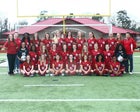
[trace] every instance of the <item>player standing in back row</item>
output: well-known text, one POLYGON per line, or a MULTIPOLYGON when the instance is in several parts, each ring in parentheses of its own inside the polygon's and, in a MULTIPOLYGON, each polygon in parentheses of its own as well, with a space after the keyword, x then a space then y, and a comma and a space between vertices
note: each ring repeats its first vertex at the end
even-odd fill
POLYGON ((124 43, 124 46, 126 50, 128 60, 127 61, 126 72, 129 72, 129 74, 133 74, 133 52, 136 47, 136 42, 131 36, 129 32, 128 33, 127 31, 126 36, 123 43, 124 43), (127 69, 129 69, 129 65, 130 65, 130 71, 127 69), (129 63, 130 64, 128 64, 128 63, 129 63))

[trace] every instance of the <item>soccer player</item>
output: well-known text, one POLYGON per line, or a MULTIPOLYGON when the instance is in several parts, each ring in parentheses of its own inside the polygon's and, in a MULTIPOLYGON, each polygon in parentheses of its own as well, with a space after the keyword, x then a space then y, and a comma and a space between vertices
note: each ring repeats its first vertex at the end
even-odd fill
POLYGON ((39 51, 40 47, 39 48, 40 44, 40 40, 38 34, 39 33, 34 33, 34 36, 32 41, 33 43, 31 44, 34 44, 36 48, 37 51, 39 51))
POLYGON ((136 47, 136 42, 131 36, 129 32, 126 33, 126 38, 124 40, 124 47, 125 47, 128 59, 127 62, 126 72, 129 72, 129 74, 133 74, 133 56, 134 50, 136 47), (130 63, 130 71, 129 68, 129 64, 127 63, 130 63))
POLYGON ((100 51, 97 43, 94 44, 94 48, 91 52, 92 58, 92 69, 95 69, 95 64, 93 64, 97 61, 96 60, 97 55, 101 53, 101 51, 100 51))
POLYGON ((103 52, 105 59, 106 68, 109 69, 110 69, 110 64, 112 57, 114 54, 114 52, 110 50, 109 44, 106 44, 105 47, 105 51, 103 51, 103 52))
POLYGON ((64 75, 63 73, 64 73, 63 65, 63 61, 61 61, 60 55, 57 54, 56 56, 56 60, 52 62, 52 68, 50 69, 51 75, 51 76, 55 76, 64 75))
POLYGON ((88 46, 86 42, 85 44, 84 42, 83 47, 81 55, 83 61, 83 56, 86 55, 88 56, 89 61, 93 61, 91 59, 91 54, 88 50, 88 46))
POLYGON ((13 73, 15 62, 16 57, 17 53, 18 46, 17 45, 12 34, 9 34, 8 39, 5 43, 2 49, 3 50, 7 50, 7 54, 8 64, 9 70, 8 74, 11 75, 15 74, 13 73))
POLYGON ((98 54, 96 58, 95 66, 94 73, 98 76, 104 76, 106 73, 107 75, 108 69, 106 69, 104 60, 104 56, 102 54, 98 54))
POLYGON ((46 47, 46 48, 48 52, 51 48, 51 46, 52 40, 50 38, 50 34, 48 33, 45 34, 45 40, 44 38, 43 42, 46 47))
POLYGON ((117 44, 115 51, 115 53, 114 53, 117 59, 117 61, 119 61, 121 65, 121 69, 124 69, 124 67, 126 72, 127 64, 127 56, 126 51, 123 45, 121 44, 117 44))
POLYGON ((66 35, 65 41, 67 45, 67 48, 70 53, 72 52, 72 46, 75 41, 75 39, 73 37, 71 32, 69 31, 66 35))
POLYGON ((27 32, 23 34, 23 39, 22 37, 21 42, 25 42, 26 47, 29 51, 30 49, 30 37, 29 32, 28 34, 27 32))
POLYGON ((77 51, 77 47, 76 43, 73 43, 73 50, 72 54, 74 58, 74 61, 77 63, 77 68, 81 67, 79 66, 78 65, 80 64, 81 58, 81 53, 78 49, 77 51))
POLYGON ((49 53, 50 57, 50 67, 52 63, 54 60, 55 62, 56 56, 58 54, 57 45, 54 43, 53 42, 51 49, 49 53))
POLYGON ((116 38, 116 43, 118 44, 122 44, 123 46, 124 42, 123 44, 123 39, 121 33, 117 33, 116 38))
POLYGON ((97 41, 95 37, 93 32, 89 32, 88 36, 89 35, 87 42, 88 42, 88 49, 90 53, 92 50, 93 50, 95 42, 96 44, 97 42, 97 41))
POLYGON ((97 44, 98 42, 99 48, 102 52, 103 51, 105 50, 106 39, 102 37, 98 38, 100 39, 97 39, 97 44))
POLYGON ((26 57, 26 61, 24 62, 22 67, 21 70, 21 74, 23 74, 25 76, 29 77, 30 76, 34 76, 35 70, 34 71, 34 66, 30 59, 30 55, 27 55, 26 57))
POLYGON ((83 44, 85 41, 85 40, 82 36, 82 34, 79 30, 78 32, 76 40, 77 48, 80 52, 81 50, 82 52, 83 44))
POLYGON ((20 62, 20 67, 21 69, 23 64, 26 60, 26 57, 29 53, 28 49, 27 49, 24 41, 23 43, 22 41, 21 46, 18 52, 17 56, 20 62))
POLYGON ((106 41, 108 45, 109 43, 110 50, 113 51, 114 51, 116 46, 116 42, 115 37, 114 39, 112 32, 110 35, 109 33, 109 37, 106 41))
POLYGON ((43 54, 42 53, 38 62, 38 71, 35 73, 37 73, 41 76, 45 76, 47 72, 48 74, 49 72, 48 67, 49 67, 47 59, 46 61, 46 56, 43 54))
POLYGON ((90 74, 94 71, 91 69, 91 64, 89 60, 88 62, 88 55, 84 55, 83 58, 84 58, 82 62, 81 63, 79 72, 83 75, 92 75, 90 74))
POLYGON ((68 75, 72 75, 72 76, 76 75, 77 71, 78 73, 77 66, 77 65, 75 61, 74 62, 74 58, 72 54, 70 54, 69 57, 68 62, 66 64, 66 68, 65 73, 68 75))
POLYGON ((124 69, 121 69, 120 62, 118 62, 116 57, 115 54, 112 58, 112 60, 110 64, 110 69, 111 67, 110 71, 110 75, 111 77, 118 76, 122 76, 122 71, 123 73, 124 69))
POLYGON ((64 64, 64 69, 66 64, 66 63, 68 60, 69 53, 67 49, 67 45, 65 44, 63 44, 61 53, 60 54, 63 60, 64 64))
MULTIPOLYGON (((20 48, 21 44, 21 39, 17 36, 19 36, 17 31, 16 33, 15 31, 14 35, 14 39, 16 43, 18 48, 17 49, 17 53, 20 48)), ((20 64, 18 57, 17 59, 17 54, 16 56, 14 68, 14 73, 17 74, 15 73, 20 73, 19 66, 20 68, 19 64, 20 64)))
POLYGON ((36 47, 33 43, 33 45, 31 45, 30 49, 29 54, 31 58, 31 61, 34 65, 35 71, 37 68, 38 56, 36 51, 36 47))

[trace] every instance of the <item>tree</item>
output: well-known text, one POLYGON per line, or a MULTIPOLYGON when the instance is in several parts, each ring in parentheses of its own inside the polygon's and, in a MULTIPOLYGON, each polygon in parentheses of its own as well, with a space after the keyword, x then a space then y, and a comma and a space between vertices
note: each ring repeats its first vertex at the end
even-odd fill
POLYGON ((8 31, 8 18, 5 18, 3 21, 0 17, 0 39, 2 37, 2 33, 3 33, 8 31))
POLYGON ((47 19, 45 15, 48 11, 44 10, 43 11, 42 10, 37 18, 37 22, 39 22, 47 19))
POLYGON ((118 11, 117 14, 117 18, 118 26, 122 27, 123 28, 130 29, 131 25, 131 21, 127 14, 126 10, 120 10, 122 11, 118 11))
POLYGON ((135 20, 131 20, 131 18, 127 15, 127 11, 123 10, 119 11, 118 11, 116 15, 110 18, 110 23, 111 21, 112 25, 118 26, 126 29, 130 29, 134 31, 138 31, 137 25, 135 20))
POLYGON ((96 13, 96 16, 92 16, 92 19, 100 21, 104 19, 103 18, 100 14, 101 13, 96 13))

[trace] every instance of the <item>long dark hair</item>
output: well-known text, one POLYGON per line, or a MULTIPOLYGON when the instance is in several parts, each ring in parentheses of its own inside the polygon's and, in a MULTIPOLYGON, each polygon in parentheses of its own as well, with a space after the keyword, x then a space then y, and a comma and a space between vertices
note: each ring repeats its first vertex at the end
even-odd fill
POLYGON ((12 42, 16 45, 17 45, 14 38, 12 34, 9 34, 8 36, 8 45, 10 42, 10 37, 9 36, 12 35, 13 39, 12 37, 12 42))
POLYGON ((104 55, 102 54, 98 54, 96 57, 96 62, 99 62, 99 56, 101 56, 102 57, 101 62, 104 62, 104 55))
POLYGON ((23 34, 23 37, 21 41, 24 42, 25 42, 25 40, 26 36, 29 43, 30 45, 30 34, 26 32, 26 33, 23 34))
POLYGON ((119 52, 119 48, 121 45, 122 49, 122 50, 125 54, 126 52, 126 50, 122 44, 117 44, 115 51, 115 55, 116 54, 119 52))

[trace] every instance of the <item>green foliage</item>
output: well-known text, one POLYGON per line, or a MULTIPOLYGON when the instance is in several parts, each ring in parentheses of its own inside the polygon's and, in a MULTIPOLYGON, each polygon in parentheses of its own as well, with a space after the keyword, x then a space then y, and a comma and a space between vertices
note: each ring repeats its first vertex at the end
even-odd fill
POLYGON ((127 11, 125 10, 122 10, 118 11, 116 16, 110 18, 112 19, 110 20, 112 24, 113 25, 121 27, 127 29, 131 29, 131 30, 140 32, 140 29, 139 31, 140 28, 138 28, 137 27, 136 21, 131 19, 127 14, 127 11))
POLYGON ((131 26, 131 21, 127 14, 128 13, 124 10, 119 11, 117 12, 117 16, 118 26, 120 26, 120 27, 129 29, 131 26))
POLYGON ((42 21, 47 19, 46 15, 45 15, 48 11, 43 10, 42 12, 41 10, 39 17, 37 17, 37 22, 42 21))
POLYGON ((97 13, 96 16, 92 16, 92 19, 100 21, 104 18, 101 16, 100 17, 100 13, 97 13))

